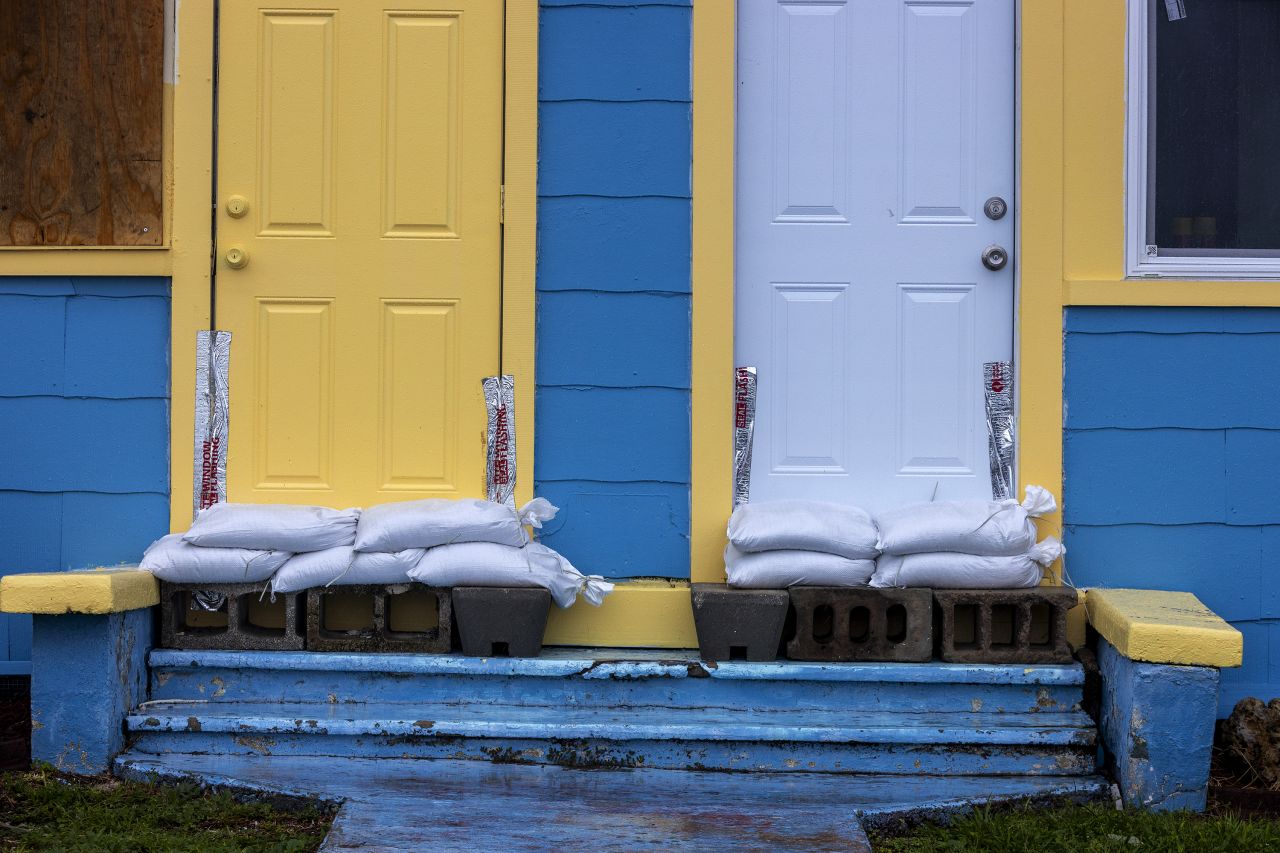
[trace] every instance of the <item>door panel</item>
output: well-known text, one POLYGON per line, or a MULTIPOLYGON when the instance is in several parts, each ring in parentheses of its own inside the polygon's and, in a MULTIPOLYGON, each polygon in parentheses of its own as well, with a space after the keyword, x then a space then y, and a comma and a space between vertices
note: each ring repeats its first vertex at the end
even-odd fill
POLYGON ((222 0, 220 18, 216 323, 231 333, 229 500, 360 505, 426 496, 483 495, 485 417, 480 379, 499 371, 501 233, 499 219, 502 146, 502 3, 476 0, 437 5, 430 0, 339 0, 320 9, 288 0, 263 7, 249 0, 222 0), (243 269, 230 267, 225 256, 233 247, 248 254, 243 269), (247 200, 247 211, 236 217, 227 204, 235 195, 247 200))
POLYGON ((915 500, 991 496, 982 392, 982 363, 1012 357, 1013 268, 992 273, 981 264, 981 253, 991 243, 1012 249, 1013 216, 992 222, 982 211, 985 199, 997 195, 1011 203, 1014 186, 1014 0, 745 0, 739 3, 738 84, 736 361, 757 367, 760 382, 751 498, 810 497, 857 503, 876 510, 915 500))

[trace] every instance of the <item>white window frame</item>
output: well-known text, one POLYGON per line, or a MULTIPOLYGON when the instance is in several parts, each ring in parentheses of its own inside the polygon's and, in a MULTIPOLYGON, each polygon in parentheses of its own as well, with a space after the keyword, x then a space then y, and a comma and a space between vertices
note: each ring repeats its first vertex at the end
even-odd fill
POLYGON ((1125 188, 1126 206, 1126 268, 1128 278, 1212 279, 1249 280, 1280 278, 1280 256, 1161 257, 1147 243, 1151 172, 1150 153, 1153 105, 1151 101, 1150 61, 1154 23, 1150 17, 1150 0, 1128 0, 1127 69, 1127 160, 1125 188))

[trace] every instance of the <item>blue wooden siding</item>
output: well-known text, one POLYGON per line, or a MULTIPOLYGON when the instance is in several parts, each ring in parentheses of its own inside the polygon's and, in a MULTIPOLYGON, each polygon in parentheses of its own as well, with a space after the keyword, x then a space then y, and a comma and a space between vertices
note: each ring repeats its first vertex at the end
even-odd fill
MULTIPOLYGON (((0 277, 0 434, 0 573, 55 570, 137 561, 146 545, 168 529, 169 284, 166 278, 126 278, 0 277)), ((0 672, 26 672, 30 655, 30 616, 0 616, 0 672)))
POLYGON ((1065 515, 1068 571, 1077 584, 1189 590, 1245 634, 1244 667, 1223 672, 1220 711, 1224 715, 1241 696, 1280 697, 1280 442, 1280 398, 1274 393, 1280 374, 1280 310, 1237 308, 1069 308, 1066 317, 1065 515))
POLYGON ((540 13, 537 399, 536 490, 563 508, 543 537, 585 571, 616 577, 652 575, 688 578, 690 321, 691 12, 688 1, 654 2, 542 0, 540 13))

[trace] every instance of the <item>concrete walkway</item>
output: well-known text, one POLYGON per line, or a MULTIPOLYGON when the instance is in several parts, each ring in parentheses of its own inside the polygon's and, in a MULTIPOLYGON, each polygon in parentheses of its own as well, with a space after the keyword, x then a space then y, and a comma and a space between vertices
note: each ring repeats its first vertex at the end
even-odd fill
POLYGON ((116 775, 137 779, 181 780, 257 794, 282 793, 343 803, 322 849, 326 851, 580 851, 788 851, 864 853, 870 849, 859 819, 907 812, 956 810, 977 802, 1031 797, 1080 799, 1102 796, 1105 786, 1097 777, 1049 777, 1027 778, 700 772, 668 770, 596 770, 465 761, 336 758, 316 756, 125 755, 116 760, 116 775))

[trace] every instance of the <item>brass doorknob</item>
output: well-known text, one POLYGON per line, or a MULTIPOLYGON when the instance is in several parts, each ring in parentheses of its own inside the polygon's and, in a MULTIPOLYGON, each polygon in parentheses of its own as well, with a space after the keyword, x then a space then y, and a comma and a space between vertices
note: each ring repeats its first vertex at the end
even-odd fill
POLYGON ((225 254, 225 260, 228 266, 233 269, 241 269, 246 266, 249 260, 248 253, 244 249, 237 247, 230 247, 225 254))

